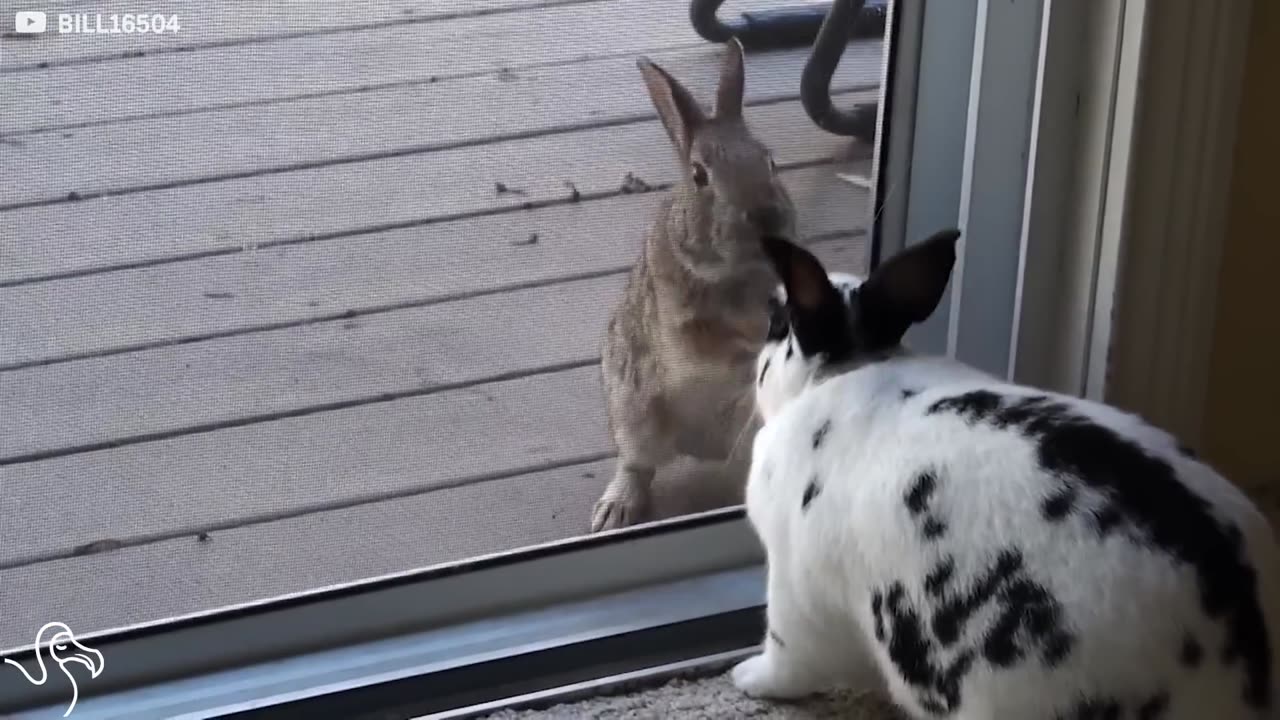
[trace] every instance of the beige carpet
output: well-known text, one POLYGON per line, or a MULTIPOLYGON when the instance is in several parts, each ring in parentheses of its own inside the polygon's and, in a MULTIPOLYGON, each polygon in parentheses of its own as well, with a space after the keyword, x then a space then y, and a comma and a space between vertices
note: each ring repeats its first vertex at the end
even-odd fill
POLYGON ((851 720, 905 720, 883 698, 867 693, 840 692, 799 701, 775 702, 754 700, 737 689, 730 680, 730 668, 751 652, 741 651, 726 654, 680 669, 672 666, 656 675, 642 672, 631 676, 622 676, 605 687, 575 686, 566 687, 556 706, 550 698, 515 706, 520 710, 505 710, 486 716, 487 720, 697 720, 748 718, 762 720, 822 720, 840 718, 851 720))
POLYGON ((839 718, 847 720, 900 720, 900 716, 884 701, 869 695, 836 694, 796 703, 777 703, 752 700, 733 686, 727 673, 704 679, 675 679, 659 687, 613 696, 604 696, 534 711, 504 711, 488 716, 489 720, 685 720, 735 719, 744 718, 763 720, 823 720, 839 718))

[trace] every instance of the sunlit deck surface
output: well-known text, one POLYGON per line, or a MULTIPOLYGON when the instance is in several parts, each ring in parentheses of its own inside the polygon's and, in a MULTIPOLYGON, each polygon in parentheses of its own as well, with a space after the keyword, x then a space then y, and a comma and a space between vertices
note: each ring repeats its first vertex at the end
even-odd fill
MULTIPOLYGON (((579 535, 613 466, 597 370, 599 337, 652 212, 678 170, 634 65, 637 54, 649 54, 709 102, 721 50, 693 34, 685 0, 402 0, 262 3, 238 12, 228 4, 150 0, 147 11, 180 16, 177 35, 85 36, 0 36, 0 576, 0 649, 25 644, 51 619, 88 633, 579 535)), ((802 234, 834 268, 858 271, 868 263, 866 191, 835 179, 835 171, 868 173, 870 148, 816 129, 796 100, 805 49, 752 53, 747 62, 748 120, 775 152, 799 208, 802 234)), ((855 41, 835 77, 841 105, 877 96, 882 43, 855 41)), ((659 507, 665 515, 733 501, 722 487, 683 488, 671 479, 659 507)), ((46 3, 48 10, 129 11, 140 5, 105 0, 97 3, 46 3)), ((747 0, 727 9, 784 4, 747 0)))

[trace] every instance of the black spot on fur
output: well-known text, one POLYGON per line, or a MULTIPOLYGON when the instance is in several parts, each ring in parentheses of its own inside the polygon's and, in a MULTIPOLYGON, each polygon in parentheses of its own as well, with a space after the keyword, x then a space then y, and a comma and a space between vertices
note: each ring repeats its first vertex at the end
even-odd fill
POLYGON ((1074 650, 1075 638, 1066 628, 1061 605, 1049 590, 1028 577, 1020 550, 1010 548, 1001 552, 991 567, 977 579, 966 591, 949 596, 933 615, 932 629, 941 644, 946 647, 956 643, 977 611, 991 603, 997 607, 994 619, 982 636, 982 656, 995 667, 1010 667, 1022 660, 1037 649, 1045 667, 1058 666, 1074 650))
POLYGON ((887 610, 892 630, 892 637, 889 641, 889 651, 892 660, 908 683, 915 685, 931 685, 934 675, 933 668, 929 667, 930 643, 925 636, 921 622, 913 609, 905 607, 903 602, 905 591, 902 583, 894 583, 889 590, 887 602, 887 610))
POLYGON ((949 714, 948 708, 940 702, 930 697, 917 698, 922 709, 932 715, 941 716, 949 714))
POLYGON ((818 479, 815 475, 810 481, 806 487, 802 499, 802 511, 806 510, 812 501, 820 492, 820 488, 818 484, 818 479))
POLYGON ((815 432, 812 439, 812 446, 814 450, 819 449, 832 427, 832 422, 829 418, 821 424, 815 432))
POLYGON ((934 516, 930 515, 925 520, 921 529, 925 539, 931 541, 936 540, 945 535, 947 528, 946 523, 934 516))
POLYGON ((1059 604, 1044 587, 1024 577, 1012 577, 998 596, 1001 609, 996 619, 985 635, 983 645, 983 655, 995 667, 1009 667, 1023 659, 1027 653, 1024 638, 1029 638, 1041 647, 1041 656, 1044 664, 1051 667, 1060 664, 1073 647, 1074 639, 1062 629, 1061 609, 1059 604))
POLYGON ((1198 455, 1194 450, 1189 447, 1180 444, 1178 447, 1179 452, 1184 456, 1191 459, 1198 459, 1198 455))
POLYGON ((983 390, 941 399, 928 407, 929 414, 951 412, 970 422, 1019 432, 1036 443, 1038 462, 1049 476, 1075 478, 1101 502, 1091 504, 1100 534, 1125 526, 1127 536, 1196 569, 1203 613, 1224 625, 1228 648, 1243 659, 1243 697, 1249 705, 1260 708, 1271 706, 1270 676, 1273 660, 1256 586, 1256 573, 1246 560, 1239 530, 1218 521, 1207 502, 1181 482, 1168 462, 1145 451, 1142 447, 1080 414, 1065 403, 1043 396, 1007 396, 983 390))
POLYGON ((793 339, 789 336, 787 344, 787 351, 784 359, 790 360, 793 356, 794 352, 794 343, 793 339))
POLYGON ((946 700, 948 706, 952 711, 960 706, 960 683, 972 668, 975 657, 973 651, 967 650, 958 654, 949 667, 944 670, 938 680, 936 688, 946 700))
POLYGON ((955 644, 968 621, 974 613, 993 598, 999 590, 1023 568, 1022 554, 1016 550, 1005 550, 999 554, 993 567, 981 576, 968 591, 948 600, 942 604, 933 617, 933 631, 944 646, 955 644))
POLYGON ((886 639, 883 614, 883 595, 878 589, 872 594, 871 605, 871 609, 873 617, 874 633, 877 641, 883 643, 886 639))
POLYGON ((936 597, 941 595, 946 589, 955 572, 955 561, 953 557, 948 556, 935 567, 925 578, 925 589, 928 594, 936 597))
POLYGON ((1189 668, 1193 668, 1198 667, 1202 660, 1203 656, 1203 648, 1193 635, 1187 634, 1184 638, 1180 651, 1179 658, 1182 665, 1189 668))
POLYGON ((957 568, 955 558, 948 556, 939 561, 924 579, 924 593, 934 599, 938 608, 929 624, 913 603, 902 582, 893 582, 886 590, 873 592, 871 604, 876 639, 884 646, 901 679, 913 688, 919 706, 934 715, 951 715, 960 708, 962 681, 981 659, 998 668, 1013 666, 1021 659, 1039 655, 1046 667, 1058 666, 1071 652, 1076 640, 1064 626, 1060 604, 1048 591, 1028 576, 1020 551, 1013 547, 1000 552, 990 568, 960 592, 955 592, 957 568), (951 649, 964 633, 964 627, 985 606, 994 605, 994 613, 981 614, 992 619, 979 637, 951 649))
MULTIPOLYGON (((949 665, 936 661, 934 657, 934 642, 927 637, 925 626, 916 610, 906 600, 902 583, 894 583, 889 589, 886 608, 890 627, 885 632, 877 634, 877 639, 886 644, 891 660, 904 680, 915 688, 918 703, 930 713, 941 715, 953 713, 961 706, 960 685, 973 666, 976 654, 968 648, 956 654, 949 665)), ((880 594, 873 595, 873 613, 880 594)))
MULTIPOLYGON (((937 477, 935 471, 929 469, 919 473, 904 496, 904 503, 911 514, 918 518, 928 510, 930 502, 937 486, 937 477)), ((927 541, 934 541, 945 535, 947 528, 946 522, 933 512, 924 515, 921 524, 921 531, 923 538, 927 541)))
POLYGON ((1046 667, 1051 668, 1059 666, 1071 653, 1074 648, 1075 640, 1073 636, 1062 631, 1050 633, 1044 642, 1042 658, 1046 667))
POLYGON ((1044 519, 1053 522, 1059 522, 1068 516, 1074 508, 1076 500, 1076 489, 1068 487, 1047 498, 1042 504, 1041 509, 1044 519))
POLYGON ((1113 505, 1107 505, 1093 514, 1095 527, 1100 538, 1105 538, 1122 523, 1123 517, 1119 509, 1113 505))
MULTIPOLYGON (((952 412, 961 416, 968 422, 972 423, 981 421, 995 414, 997 410, 1001 409, 1001 397, 992 391, 974 391, 962 395, 943 398, 935 402, 927 409, 926 414, 936 414, 942 412, 952 412)), ((1007 427, 1008 423, 1003 423, 999 427, 1007 427)))
POLYGON ((778 633, 771 628, 768 631, 768 637, 776 644, 781 648, 785 648, 786 644, 778 634, 778 633))
POLYGON ((762 366, 760 374, 758 378, 758 385, 763 385, 764 380, 767 373, 769 369, 772 359, 771 355, 768 359, 767 357, 763 366, 762 366))
POLYGON ((901 389, 901 396, 904 401, 909 399, 917 395, 919 391, 908 389, 901 389))
POLYGON ((1168 692, 1161 692, 1151 697, 1138 708, 1137 713, 1136 720, 1160 720, 1165 717, 1170 704, 1170 697, 1168 692))
POLYGON ((925 510, 932 495, 936 488, 937 480, 936 476, 932 470, 927 470, 919 474, 905 497, 906 508, 914 515, 918 515, 925 510))

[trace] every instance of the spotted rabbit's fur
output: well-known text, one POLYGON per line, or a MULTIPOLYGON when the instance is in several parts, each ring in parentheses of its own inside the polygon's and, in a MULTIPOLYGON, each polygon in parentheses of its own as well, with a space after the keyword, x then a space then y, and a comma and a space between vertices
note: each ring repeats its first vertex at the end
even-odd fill
POLYGON ((592 531, 628 526, 646 518, 654 472, 680 455, 726 462, 726 472, 744 482, 750 443, 755 427, 751 388, 754 359, 764 341, 768 298, 777 281, 760 245, 761 233, 792 234, 795 226, 795 210, 767 148, 752 135, 743 116, 744 72, 742 46, 735 40, 726 44, 713 116, 705 113, 687 89, 660 67, 642 57, 638 64, 652 101, 674 147, 682 177, 653 220, 621 298, 609 320, 602 348, 602 375, 610 430, 619 454, 616 473, 592 511, 592 531))
POLYGON ((886 691, 911 717, 971 720, 1222 720, 1280 718, 1276 650, 1280 588, 1275 538, 1266 520, 1231 483, 1178 446, 1171 436, 1109 406, 1007 383, 948 359, 910 355, 899 344, 904 330, 932 313, 949 279, 958 231, 940 234, 885 263, 860 286, 838 291, 813 256, 785 241, 765 241, 787 288, 787 303, 758 359, 757 398, 764 425, 756 437, 747 492, 747 512, 768 552, 768 626, 763 652, 734 668, 734 683, 753 696, 790 697, 847 684, 886 691))

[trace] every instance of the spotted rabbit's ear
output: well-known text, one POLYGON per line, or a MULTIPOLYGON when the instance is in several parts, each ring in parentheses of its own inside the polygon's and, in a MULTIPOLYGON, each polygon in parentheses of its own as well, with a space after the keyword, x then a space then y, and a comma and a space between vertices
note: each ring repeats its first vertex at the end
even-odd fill
POLYGON ((790 327, 804 356, 824 355, 828 361, 838 362, 850 356, 854 348, 854 338, 850 324, 849 309, 842 294, 831 282, 820 261, 809 251, 783 238, 766 236, 762 240, 764 248, 785 288, 790 327))
POLYGON ((897 346, 910 326, 925 320, 934 312, 947 286, 956 257, 956 245, 961 233, 959 229, 948 229, 936 233, 925 240, 902 251, 879 265, 857 291, 856 327, 861 350, 877 350, 897 346))

